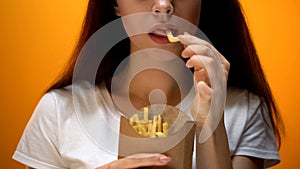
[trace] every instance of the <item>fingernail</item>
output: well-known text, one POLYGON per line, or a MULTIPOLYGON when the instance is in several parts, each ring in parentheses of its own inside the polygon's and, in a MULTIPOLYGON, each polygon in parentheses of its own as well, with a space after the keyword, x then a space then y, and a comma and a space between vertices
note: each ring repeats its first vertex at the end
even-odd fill
POLYGON ((172 160, 171 159, 171 158, 166 156, 161 156, 160 159, 161 162, 163 163, 167 163, 172 160))

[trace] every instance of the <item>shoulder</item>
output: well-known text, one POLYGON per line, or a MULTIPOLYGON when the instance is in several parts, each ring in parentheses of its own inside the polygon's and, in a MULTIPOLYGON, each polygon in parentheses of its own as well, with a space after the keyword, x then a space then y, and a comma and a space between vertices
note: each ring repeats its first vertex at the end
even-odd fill
POLYGON ((270 125, 270 120, 269 113, 267 109, 266 105, 263 99, 253 93, 250 92, 246 90, 235 88, 229 88, 227 92, 227 97, 225 109, 225 116, 226 116, 228 120, 227 124, 235 125, 231 122, 234 121, 238 121, 243 124, 244 128, 245 127, 252 125, 252 123, 265 123, 267 126, 270 125))
POLYGON ((245 123, 254 118, 259 118, 264 115, 261 113, 266 113, 265 108, 266 108, 262 99, 258 96, 248 91, 243 89, 233 88, 229 88, 227 92, 227 95, 225 109, 225 114, 227 118, 234 119, 238 118, 239 121, 244 121, 245 123))
POLYGON ((230 150, 232 156, 237 155, 251 156, 254 157, 264 159, 265 166, 271 166, 279 162, 279 157, 275 137, 273 131, 272 125, 270 123, 270 117, 263 99, 252 93, 241 89, 232 88, 228 89, 225 112, 225 124, 228 137, 229 144, 230 150))
POLYGON ((238 145, 238 143, 241 138, 244 131, 245 125, 246 127, 249 111, 249 93, 248 91, 236 88, 229 88, 227 91, 226 106, 225 104, 224 119, 225 125, 228 137, 229 144, 231 153, 232 156, 234 152, 238 145))
MULTIPOLYGON (((88 163, 81 163, 86 158, 94 158, 99 161, 105 161, 113 159, 110 158, 103 160, 103 156, 107 156, 100 148, 100 151, 87 134, 85 126, 82 126, 83 122, 78 120, 78 115, 97 115, 88 103, 91 98, 88 94, 95 89, 92 85, 85 83, 76 83, 61 89, 52 90, 43 95, 38 104, 33 114, 24 131, 13 158, 18 161, 34 168, 70 168, 71 163, 80 163, 80 165, 91 165, 88 163), (82 155, 82 152, 90 152, 85 154, 82 155), (87 144, 80 144, 84 142, 87 144), (81 109, 83 107, 86 109, 81 109)), ((96 120, 95 116, 85 116, 89 121, 89 117, 96 120)), ((107 123, 99 123, 103 125, 107 123)))
POLYGON ((95 92, 99 89, 94 86, 88 82, 84 81, 80 81, 82 82, 77 82, 63 88, 59 89, 54 89, 48 92, 42 97, 41 101, 46 98, 47 99, 52 99, 52 104, 56 104, 55 105, 58 109, 62 109, 67 108, 74 106, 74 103, 76 106, 76 103, 82 103, 80 104, 87 102, 93 98, 92 96, 95 96, 95 92))
POLYGON ((50 91, 45 94, 44 97, 52 97, 54 99, 58 99, 60 101, 67 101, 73 98, 73 95, 76 93, 85 93, 87 91, 91 90, 93 87, 94 86, 89 83, 84 81, 82 82, 80 82, 74 83, 70 85, 63 88, 50 90, 50 91))
POLYGON ((225 123, 227 126, 229 131, 234 129, 235 133, 238 129, 240 130, 247 126, 251 121, 256 120, 263 120, 263 113, 265 113, 264 108, 265 108, 261 99, 261 98, 254 94, 246 90, 235 88, 229 88, 227 92, 227 95, 225 109, 225 123))
POLYGON ((259 107, 261 103, 261 99, 256 95, 243 89, 233 88, 229 88, 227 91, 226 105, 226 109, 229 110, 236 109, 234 108, 239 108, 246 109, 250 111, 259 107))

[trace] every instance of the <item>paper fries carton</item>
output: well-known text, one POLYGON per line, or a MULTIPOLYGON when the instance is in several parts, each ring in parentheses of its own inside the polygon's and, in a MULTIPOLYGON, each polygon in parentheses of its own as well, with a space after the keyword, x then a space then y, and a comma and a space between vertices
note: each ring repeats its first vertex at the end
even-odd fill
POLYGON ((128 119, 124 117, 121 117, 120 124, 119 150, 119 158, 121 158, 135 154, 144 153, 161 153, 171 157, 172 161, 166 166, 160 167, 142 167, 149 169, 192 169, 192 159, 194 139, 194 135, 195 129, 194 122, 189 120, 186 114, 173 107, 169 106, 164 109, 162 115, 163 121, 169 123, 171 127, 168 136, 164 138, 147 138, 139 134, 134 130, 130 124, 128 119))

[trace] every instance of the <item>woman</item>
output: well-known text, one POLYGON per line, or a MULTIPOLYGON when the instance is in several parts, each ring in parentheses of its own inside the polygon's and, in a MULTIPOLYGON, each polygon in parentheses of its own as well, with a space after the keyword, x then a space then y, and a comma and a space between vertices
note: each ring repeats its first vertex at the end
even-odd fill
MULTIPOLYGON (((193 68, 196 92, 202 101, 197 103, 204 113, 208 110, 202 107, 208 107, 213 92, 205 65, 199 56, 211 57, 215 56, 219 58, 223 67, 224 75, 228 87, 226 105, 222 119, 211 137, 204 143, 196 142, 196 155, 195 160, 197 168, 251 168, 255 169, 273 166, 279 162, 279 158, 275 136, 280 146, 280 130, 281 120, 275 104, 268 84, 265 78, 239 4, 237 0, 149 0, 145 1, 131 0, 118 0, 114 1, 102 0, 90 0, 80 39, 74 52, 70 64, 61 78, 52 86, 41 100, 25 130, 14 156, 15 159, 33 168, 121 168, 136 168, 146 166, 162 166, 167 164, 173 159, 161 154, 144 158, 124 158, 118 161, 116 156, 100 149, 85 134, 75 116, 75 111, 72 105, 72 82, 74 78, 73 74, 80 51, 88 40, 96 31, 115 19, 135 14, 149 12, 155 14, 165 14, 169 16, 175 15, 188 21, 197 26, 207 35, 214 46, 190 34, 182 34, 178 36, 180 43, 165 43, 166 36, 163 31, 165 27, 150 33, 131 37, 121 42, 111 50, 104 59, 97 72, 96 83, 99 87, 97 94, 101 96, 100 100, 103 105, 112 103, 110 97, 113 93, 111 87, 112 79, 116 68, 128 55, 149 48, 157 48, 169 51, 185 59, 187 68, 193 68)), ((148 96, 153 89, 158 89, 165 94, 167 104, 175 105, 181 102, 181 94, 175 81, 166 74, 156 70, 143 71, 132 80, 129 93, 132 104, 136 109, 149 105, 151 101, 148 96), (159 83, 148 83, 149 79, 159 83)), ((201 118, 196 118, 196 136, 199 136, 203 126, 201 118)), ((88 85, 79 85, 78 92, 85 92, 88 85)), ((83 106, 90 98, 84 97, 78 103, 83 106)))

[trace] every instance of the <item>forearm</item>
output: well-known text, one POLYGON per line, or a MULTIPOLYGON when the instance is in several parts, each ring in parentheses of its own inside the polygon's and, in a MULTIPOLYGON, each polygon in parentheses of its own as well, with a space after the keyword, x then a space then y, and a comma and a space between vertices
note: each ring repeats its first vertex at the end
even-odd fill
POLYGON ((224 117, 222 117, 222 119, 219 124, 217 128, 210 138, 205 142, 201 144, 199 142, 199 135, 201 131, 201 127, 197 127, 196 132, 197 140, 196 147, 196 151, 197 169, 232 169, 232 165, 229 148, 224 122, 224 117))

